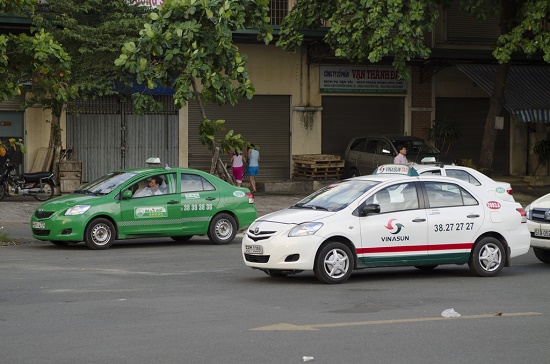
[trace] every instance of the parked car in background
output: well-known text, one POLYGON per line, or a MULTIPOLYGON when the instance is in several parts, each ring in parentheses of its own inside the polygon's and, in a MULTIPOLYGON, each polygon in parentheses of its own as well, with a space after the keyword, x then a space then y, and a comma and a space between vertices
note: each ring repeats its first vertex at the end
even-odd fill
POLYGON ((432 157, 439 161, 440 157, 440 151, 428 141, 419 137, 396 135, 382 135, 378 136, 356 137, 352 139, 348 145, 344 154, 344 177, 355 177, 361 175, 367 175, 372 173, 376 167, 385 164, 391 164, 398 153, 398 147, 403 144, 407 149, 407 158, 410 163, 421 163, 422 159, 428 157, 432 157))
POLYGON ((550 264, 550 193, 537 199, 527 206, 525 208, 527 216, 527 225, 531 235, 530 244, 536 256, 541 262, 550 264))
POLYGON ((117 240, 136 238, 148 238, 169 237, 176 241, 184 242, 196 235, 206 235, 214 244, 227 244, 233 241, 239 229, 244 229, 257 218, 257 211, 254 205, 254 197, 248 189, 234 186, 210 174, 198 170, 182 168, 130 168, 113 172, 81 186, 72 193, 52 199, 38 206, 31 218, 32 236, 39 240, 49 241, 53 244, 63 246, 84 241, 87 247, 94 249, 107 249, 117 240))
POLYGON ((474 185, 476 186, 480 186, 499 199, 507 201, 515 201, 513 195, 513 191, 510 183, 498 181, 494 180, 480 172, 472 168, 461 166, 449 165, 445 165, 441 163, 432 164, 414 165, 415 168, 419 175, 440 175, 459 179, 474 185))

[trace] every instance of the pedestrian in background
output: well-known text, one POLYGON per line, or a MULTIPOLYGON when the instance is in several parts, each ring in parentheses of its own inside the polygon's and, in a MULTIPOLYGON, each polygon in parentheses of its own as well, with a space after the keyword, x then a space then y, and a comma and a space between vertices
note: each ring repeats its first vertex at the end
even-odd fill
POLYGON ((252 191, 253 193, 257 192, 256 188, 256 184, 255 177, 258 175, 259 169, 260 154, 254 144, 251 144, 248 150, 248 173, 252 187, 252 191))
POLYGON ((232 173, 234 178, 236 182, 239 187, 242 185, 242 181, 244 168, 244 163, 246 162, 246 158, 245 158, 243 153, 238 149, 236 149, 234 153, 231 154, 231 157, 230 162, 232 166, 232 173))
POLYGON ((394 159, 394 164, 402 164, 407 165, 408 163, 408 161, 406 157, 406 151, 407 153, 406 147, 402 146, 404 145, 399 145, 398 148, 399 153, 394 159))

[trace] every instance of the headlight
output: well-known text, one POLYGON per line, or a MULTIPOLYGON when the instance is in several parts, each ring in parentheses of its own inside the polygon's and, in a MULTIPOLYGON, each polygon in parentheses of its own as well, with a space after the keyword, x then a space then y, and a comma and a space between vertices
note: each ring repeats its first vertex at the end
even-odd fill
POLYGON ((526 214, 527 219, 530 219, 530 205, 527 205, 524 209, 524 210, 526 214))
POLYGON ((70 208, 66 211, 65 216, 69 216, 78 215, 85 213, 91 206, 92 205, 77 205, 70 208))
POLYGON ((323 225, 322 223, 318 222, 310 222, 308 223, 304 223, 299 225, 295 227, 290 231, 288 236, 291 237, 295 237, 312 235, 316 233, 323 225))

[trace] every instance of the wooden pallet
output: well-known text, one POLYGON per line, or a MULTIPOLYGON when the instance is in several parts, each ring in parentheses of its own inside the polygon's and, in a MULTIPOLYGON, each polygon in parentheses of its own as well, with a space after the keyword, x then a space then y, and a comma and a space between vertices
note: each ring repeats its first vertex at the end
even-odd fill
POLYGON ((302 177, 318 179, 339 179, 343 171, 344 163, 340 156, 330 155, 322 155, 312 154, 308 155, 293 155, 294 167, 294 177, 302 177))

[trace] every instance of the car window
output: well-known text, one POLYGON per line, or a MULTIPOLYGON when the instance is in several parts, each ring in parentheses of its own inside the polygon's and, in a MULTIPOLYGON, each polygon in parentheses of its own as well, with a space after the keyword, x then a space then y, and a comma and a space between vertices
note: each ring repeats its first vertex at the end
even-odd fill
POLYGON ((160 195, 172 194, 176 192, 175 177, 175 173, 170 173, 166 174, 161 174, 154 176, 149 176, 140 180, 129 187, 132 192, 132 198, 154 197, 160 195), (156 177, 159 178, 159 182, 158 191, 152 191, 149 187, 149 182, 152 177, 156 177))
POLYGON ((467 172, 462 170, 452 169, 446 169, 446 172, 447 176, 459 179, 467 182, 477 186, 480 186, 481 184, 474 176, 467 172))
POLYGON ((430 207, 441 207, 464 206, 476 205, 478 204, 477 200, 469 193, 461 187, 454 184, 442 182, 425 182, 426 190, 430 207))
POLYGON ((378 144, 378 149, 377 153, 379 154, 388 155, 392 155, 392 152, 393 150, 391 146, 388 142, 384 140, 380 140, 378 144))
POLYGON ((428 170, 420 172, 421 175, 437 175, 441 176, 441 169, 434 169, 432 170, 428 170))
POLYGON ((419 207, 417 191, 414 183, 404 183, 391 186, 383 189, 370 196, 365 202, 365 204, 376 204, 380 205, 380 213, 384 213, 396 211, 415 209, 419 207))
POLYGON ((365 138, 357 138, 351 144, 349 149, 355 151, 362 151, 364 150, 365 142, 366 142, 365 138))
POLYGON ((321 189, 306 197, 291 207, 292 208, 302 208, 317 209, 331 211, 337 211, 342 210, 374 186, 380 182, 374 181, 345 181, 340 183, 328 186, 321 189))
POLYGON ((181 192, 187 192, 208 191, 215 190, 215 187, 203 177, 195 174, 181 173, 181 192))
POLYGON ((369 153, 373 153, 373 154, 377 152, 378 140, 374 139, 371 139, 367 140, 365 145, 364 152, 369 153))

